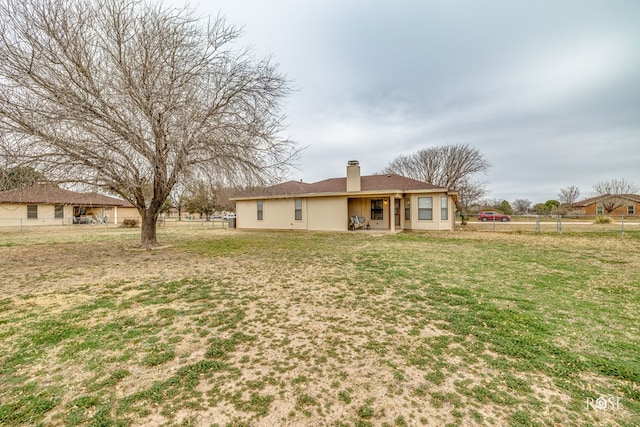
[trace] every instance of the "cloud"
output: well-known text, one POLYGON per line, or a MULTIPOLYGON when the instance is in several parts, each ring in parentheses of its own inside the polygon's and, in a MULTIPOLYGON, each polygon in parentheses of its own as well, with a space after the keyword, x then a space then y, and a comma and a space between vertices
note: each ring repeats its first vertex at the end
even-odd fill
POLYGON ((215 15, 219 9, 232 22, 245 25, 246 35, 240 42, 253 45, 258 53, 271 54, 298 89, 286 105, 292 135, 307 149, 302 153, 300 170, 292 170, 292 178, 313 181, 344 175, 347 160, 358 159, 365 174, 383 169, 393 157, 430 146, 461 142, 477 147, 494 166, 484 178, 491 197, 543 201, 556 197, 559 189, 572 184, 587 192, 596 182, 622 176, 639 184, 640 98, 640 25, 640 3, 617 0, 606 2, 595 0, 553 2, 490 0, 480 2, 431 0, 384 2, 366 0, 307 2, 288 0, 221 0, 214 5, 204 4, 197 8, 215 15))

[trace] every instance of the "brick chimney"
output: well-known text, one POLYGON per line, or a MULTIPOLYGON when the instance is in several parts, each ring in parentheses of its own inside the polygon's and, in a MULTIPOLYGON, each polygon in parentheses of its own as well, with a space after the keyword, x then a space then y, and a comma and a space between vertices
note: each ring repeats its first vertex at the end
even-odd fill
POLYGON ((359 161, 355 160, 349 160, 347 167, 347 192, 357 192, 361 191, 360 168, 359 161))

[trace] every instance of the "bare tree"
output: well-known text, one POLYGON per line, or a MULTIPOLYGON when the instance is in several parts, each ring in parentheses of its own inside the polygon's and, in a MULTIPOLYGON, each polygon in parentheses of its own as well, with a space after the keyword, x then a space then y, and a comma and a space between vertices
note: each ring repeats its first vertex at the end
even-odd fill
POLYGON ((513 203, 514 212, 521 215, 523 214, 527 214, 532 208, 532 203, 530 200, 526 199, 516 199, 513 203))
POLYGON ((457 144, 432 147, 420 150, 413 154, 400 156, 395 159, 385 168, 384 173, 394 173, 429 183, 451 189, 455 188, 464 178, 468 178, 474 174, 486 172, 490 166, 479 151, 468 144, 457 144))
POLYGON ((186 192, 187 194, 186 186, 190 184, 182 183, 178 183, 172 190, 167 199, 172 209, 177 210, 178 216, 178 221, 182 221, 182 215, 186 198, 186 192))
POLYGON ((457 144, 432 147, 420 150, 413 154, 400 156, 390 162, 383 172, 397 174, 449 189, 457 189, 459 199, 457 205, 462 217, 462 224, 466 222, 467 208, 486 194, 482 184, 470 180, 474 174, 486 172, 491 167, 489 163, 478 150, 467 144, 457 144))
POLYGON ((458 199, 456 206, 461 215, 461 222, 463 225, 467 223, 467 218, 469 214, 470 208, 486 195, 486 190, 483 184, 479 182, 466 179, 462 179, 455 189, 458 193, 458 199))
POLYGON ((495 198, 491 199, 487 199, 479 200, 478 203, 485 210, 500 210, 500 206, 503 200, 503 199, 498 198, 495 198))
POLYGON ((290 93, 289 83, 270 59, 256 59, 249 50, 233 47, 241 32, 220 17, 207 21, 197 18, 193 9, 171 9, 150 0, 1 0, 0 5, 0 129, 6 133, 5 152, 16 153, 15 163, 31 166, 57 182, 70 182, 99 188, 118 194, 136 207, 142 218, 141 247, 157 247, 156 222, 159 211, 174 186, 192 177, 238 182, 272 182, 278 180, 297 157, 298 149, 294 142, 281 136, 283 130, 282 102, 290 93))
POLYGON ((580 191, 578 187, 574 186, 570 186, 565 188, 561 189, 558 195, 558 200, 561 205, 571 205, 578 201, 580 195, 580 191))
POLYGON ((638 192, 638 187, 633 183, 623 178, 621 179, 615 179, 598 183, 593 188, 597 195, 600 199, 603 209, 609 214, 619 207, 624 205, 625 200, 622 196, 628 195, 638 192))

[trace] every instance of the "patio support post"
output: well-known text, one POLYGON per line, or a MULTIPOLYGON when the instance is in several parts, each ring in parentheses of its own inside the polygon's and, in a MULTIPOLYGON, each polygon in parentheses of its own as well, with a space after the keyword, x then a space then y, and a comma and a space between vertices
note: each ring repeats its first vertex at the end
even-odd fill
POLYGON ((395 233, 395 198, 394 196, 390 196, 389 201, 389 215, 390 229, 391 233, 395 233))

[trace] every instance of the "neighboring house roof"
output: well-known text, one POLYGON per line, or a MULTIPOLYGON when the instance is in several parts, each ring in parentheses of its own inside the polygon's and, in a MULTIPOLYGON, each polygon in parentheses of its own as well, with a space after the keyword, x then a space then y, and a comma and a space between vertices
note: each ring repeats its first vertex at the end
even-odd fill
POLYGON ((133 207, 130 203, 120 199, 96 193, 80 193, 62 189, 52 186, 41 185, 31 186, 31 187, 15 189, 0 192, 0 203, 33 204, 60 204, 90 206, 104 206, 133 207))
POLYGON ((585 207, 596 203, 604 199, 611 197, 621 198, 630 200, 637 203, 640 203, 640 195, 632 194, 624 194, 622 195, 613 196, 609 195, 603 195, 594 197, 580 201, 576 202, 570 206, 575 207, 585 207))
MULTIPOLYGON (((333 194, 356 194, 360 192, 347 192, 347 177, 340 178, 332 178, 313 183, 307 183, 299 181, 290 181, 268 187, 248 190, 238 194, 231 200, 279 197, 306 196, 333 194)), ((436 186, 402 176, 398 175, 389 174, 387 175, 378 175, 362 176, 360 181, 361 185, 360 193, 365 192, 398 192, 419 191, 423 190, 449 192, 446 188, 436 186)))

